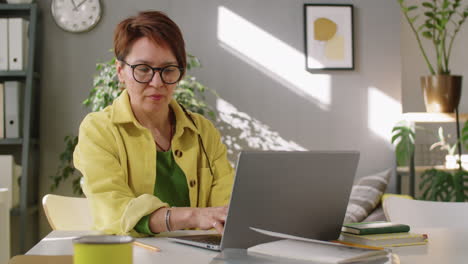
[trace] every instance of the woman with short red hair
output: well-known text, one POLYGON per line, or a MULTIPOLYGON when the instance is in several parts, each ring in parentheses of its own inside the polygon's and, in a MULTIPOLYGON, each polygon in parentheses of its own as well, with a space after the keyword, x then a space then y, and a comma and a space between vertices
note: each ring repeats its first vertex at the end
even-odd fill
POLYGON ((233 170, 228 161, 225 146, 221 141, 219 132, 210 121, 200 115, 186 110, 172 98, 174 89, 185 73, 186 67, 185 44, 180 30, 176 24, 163 13, 156 11, 147 11, 123 20, 116 28, 114 36, 114 50, 117 61, 117 71, 119 80, 125 88, 121 95, 109 106, 101 111, 88 114, 80 125, 79 140, 74 153, 75 167, 80 170, 84 177, 83 191, 90 202, 95 228, 110 234, 151 234, 189 228, 209 229, 213 228, 222 233, 233 182, 233 170))

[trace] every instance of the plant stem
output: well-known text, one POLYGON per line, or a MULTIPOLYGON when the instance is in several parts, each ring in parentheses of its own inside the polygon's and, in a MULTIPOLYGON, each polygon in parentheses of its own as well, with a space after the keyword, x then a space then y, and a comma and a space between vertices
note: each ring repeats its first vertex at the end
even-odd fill
MULTIPOLYGON (((409 17, 407 11, 404 11, 403 13, 410 26, 410 27, 415 35, 418 43, 418 45, 421 51, 425 61, 427 64, 429 68, 431 75, 435 75, 435 72, 427 56, 424 48, 419 37, 419 35, 409 17)), ((404 5, 403 7, 403 2, 401 2, 400 5, 403 11, 406 7, 404 5)))
POLYGON ((441 74, 446 73, 448 69, 446 51, 446 38, 447 30, 444 30, 441 38, 442 39, 440 47, 441 51, 440 50, 441 54, 440 59, 441 59, 440 64, 439 74, 441 74))
POLYGON ((458 155, 459 161, 458 159, 459 170, 462 170, 462 161, 461 157, 462 155, 462 151, 460 135, 459 115, 459 111, 457 106, 455 110, 456 116, 456 123, 457 137, 457 141, 458 155))
MULTIPOLYGON (((456 28, 455 27, 454 33, 451 38, 450 41, 448 52, 447 60, 447 64, 448 66, 449 59, 451 55, 452 48, 454 40, 456 36, 460 30, 461 25, 465 22, 466 18, 465 18, 462 13, 462 19, 456 28)), ((448 70, 448 67, 447 68, 448 70)))

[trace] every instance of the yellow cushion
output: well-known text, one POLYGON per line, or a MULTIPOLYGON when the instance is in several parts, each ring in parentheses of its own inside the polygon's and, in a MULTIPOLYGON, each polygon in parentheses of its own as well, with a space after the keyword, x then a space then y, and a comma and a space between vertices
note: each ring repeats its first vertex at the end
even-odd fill
POLYGON ((383 202, 387 197, 391 197, 392 196, 404 198, 413 200, 414 198, 412 196, 403 194, 399 194, 385 193, 387 194, 383 194, 381 198, 381 202, 383 202))

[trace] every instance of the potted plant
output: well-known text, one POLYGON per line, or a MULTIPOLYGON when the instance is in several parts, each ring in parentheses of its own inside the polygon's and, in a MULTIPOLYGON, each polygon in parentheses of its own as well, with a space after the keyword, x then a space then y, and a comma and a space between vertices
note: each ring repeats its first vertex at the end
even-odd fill
POLYGON ((438 0, 422 1, 420 5, 407 5, 405 0, 397 0, 401 10, 417 40, 419 48, 428 67, 430 75, 421 77, 421 83, 427 112, 453 112, 457 109, 461 95, 461 89, 462 77, 457 75, 451 75, 450 62, 454 41, 466 19, 468 16, 468 7, 461 5, 462 0, 438 0), (435 53, 435 60, 431 62, 421 39, 421 37, 430 41, 435 53))
MULTIPOLYGON (((421 175, 422 180, 418 187, 422 193, 421 197, 415 197, 419 199, 435 201, 454 201, 461 202, 468 201, 468 171, 464 170, 461 165, 460 160, 458 160, 458 166, 452 170, 441 170, 433 168, 424 171, 421 175)), ((397 165, 401 166, 408 165, 411 159, 414 155, 415 143, 415 128, 414 123, 402 121, 395 126, 392 131, 393 134, 392 141, 396 148, 397 165)), ((430 147, 431 150, 437 147, 447 151, 450 154, 455 152, 456 147, 459 142, 463 144, 464 148, 468 150, 468 120, 463 127, 460 139, 451 145, 444 135, 443 129, 439 128, 438 135, 439 140, 430 147)))
MULTIPOLYGON (((91 111, 99 111, 111 104, 119 96, 123 89, 119 84, 117 77, 115 62, 117 59, 113 58, 106 62, 96 64, 96 70, 98 74, 94 78, 93 87, 90 92, 88 97, 83 101, 83 105, 89 107, 91 111)), ((205 103, 204 92, 209 91, 215 95, 217 95, 213 90, 209 89, 197 81, 196 77, 186 74, 179 83, 174 93, 174 97, 178 102, 191 111, 204 115, 214 120, 215 118, 215 113, 211 107, 205 103)), ((69 178, 72 178, 72 185, 74 194, 82 194, 80 182, 82 176, 77 172, 73 164, 73 153, 78 141, 78 137, 74 135, 69 135, 64 138, 65 148, 59 157, 59 165, 55 174, 49 178, 52 178, 51 190, 53 191, 63 182, 69 178)), ((201 66, 199 61, 195 56, 188 54, 187 59, 187 71, 201 66)))

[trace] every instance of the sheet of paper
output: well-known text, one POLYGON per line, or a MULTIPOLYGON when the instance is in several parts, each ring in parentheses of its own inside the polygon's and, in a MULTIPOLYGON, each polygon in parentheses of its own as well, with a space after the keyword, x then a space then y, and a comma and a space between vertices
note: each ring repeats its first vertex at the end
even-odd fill
POLYGON ((270 236, 283 239, 276 241, 257 245, 248 249, 248 253, 260 254, 293 259, 314 261, 320 263, 348 263, 363 260, 370 260, 387 258, 388 251, 380 250, 375 250, 352 247, 335 243, 306 238, 280 233, 270 231, 252 227, 249 227, 255 231, 270 236))
POLYGON ((250 229, 263 234, 266 235, 274 237, 286 239, 290 239, 302 241, 315 243, 332 245, 337 246, 335 245, 345 246, 336 243, 318 240, 300 237, 286 234, 275 232, 257 228, 251 227, 250 228, 250 229))

